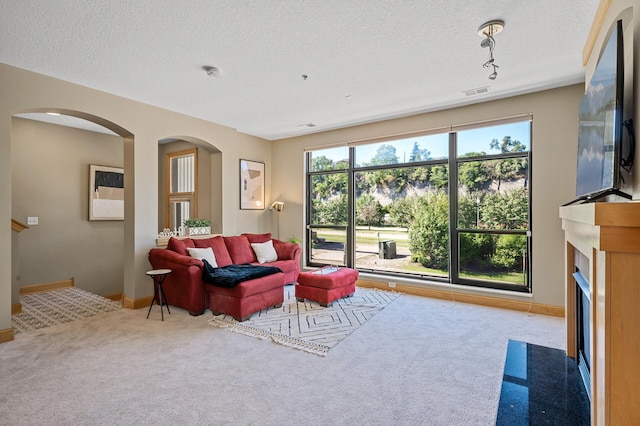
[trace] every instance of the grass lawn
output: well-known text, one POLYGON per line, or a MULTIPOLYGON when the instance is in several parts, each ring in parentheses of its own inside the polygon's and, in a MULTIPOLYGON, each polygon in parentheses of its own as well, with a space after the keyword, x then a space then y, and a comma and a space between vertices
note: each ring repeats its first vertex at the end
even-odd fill
POLYGON ((465 272, 458 275, 463 278, 482 280, 487 281, 491 281, 502 282, 526 286, 525 280, 525 276, 523 273, 509 272, 498 272, 491 274, 483 273, 465 272))
MULTIPOLYGON (((380 241, 385 241, 391 239, 393 239, 398 247, 408 247, 409 241, 409 236, 407 228, 379 228, 373 227, 369 230, 368 227, 356 227, 356 244, 376 244, 380 241)), ((327 241, 334 242, 346 242, 346 234, 343 230, 318 229, 317 234, 317 238, 323 238, 327 241)))
MULTIPOLYGON (((379 241, 384 241, 392 239, 396 242, 396 247, 401 248, 408 248, 409 244, 409 234, 407 228, 396 228, 374 227, 356 227, 356 244, 371 245, 377 245, 379 241)), ((507 283, 526 286, 525 275, 521 272, 497 272, 493 273, 465 271, 460 273, 460 277, 469 279, 507 283)), ((427 268, 418 263, 410 262, 400 268, 410 273, 439 276, 444 277, 448 277, 448 271, 429 268, 427 268)), ((346 243, 346 234, 343 230, 318 229, 317 236, 324 239, 329 242, 335 242, 346 243)), ((384 270, 384 265, 381 265, 380 270, 384 270)))

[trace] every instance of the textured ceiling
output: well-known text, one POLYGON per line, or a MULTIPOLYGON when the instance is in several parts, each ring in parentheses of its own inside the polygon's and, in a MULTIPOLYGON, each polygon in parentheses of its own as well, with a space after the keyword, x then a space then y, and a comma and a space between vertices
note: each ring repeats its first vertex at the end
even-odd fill
POLYGON ((107 1, 85 0, 0 0, 0 62, 51 76, 232 127, 236 130, 271 140, 494 99, 576 83, 584 80, 581 54, 599 0, 547 0, 525 1, 503 0, 254 0, 165 0, 107 1), (491 19, 505 20, 505 30, 496 36, 495 63, 500 66, 496 81, 488 80, 489 71, 481 66, 488 58, 488 49, 481 48, 478 27, 491 19), (220 77, 210 77, 201 68, 206 64, 221 68, 220 77), (468 97, 463 91, 488 86, 489 92, 468 97))

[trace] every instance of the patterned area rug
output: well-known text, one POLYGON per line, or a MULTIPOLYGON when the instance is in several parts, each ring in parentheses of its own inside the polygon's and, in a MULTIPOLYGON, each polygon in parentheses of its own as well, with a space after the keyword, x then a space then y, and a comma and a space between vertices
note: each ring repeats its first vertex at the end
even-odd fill
POLYGON ((317 303, 308 301, 297 302, 294 295, 294 285, 286 285, 285 290, 285 299, 282 308, 270 308, 256 313, 247 321, 239 322, 226 315, 215 316, 208 322, 214 326, 228 329, 233 332, 261 338, 271 338, 274 342, 308 352, 323 356, 355 330, 398 297, 400 293, 358 287, 352 297, 337 300, 331 307, 322 307, 317 303))
POLYGON ((121 303, 113 301, 92 293, 74 287, 65 289, 37 293, 21 296, 22 313, 12 316, 12 324, 15 334, 27 332, 80 319, 88 318, 104 312, 110 312, 121 308, 121 303))

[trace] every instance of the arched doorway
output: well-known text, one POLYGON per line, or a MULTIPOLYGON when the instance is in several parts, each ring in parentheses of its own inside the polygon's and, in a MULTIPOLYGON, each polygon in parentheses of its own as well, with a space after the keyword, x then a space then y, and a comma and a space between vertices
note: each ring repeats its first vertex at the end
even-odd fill
POLYGON ((183 200, 191 216, 211 220, 211 233, 222 233, 222 152, 212 144, 201 139, 187 136, 173 136, 158 140, 158 222, 159 232, 166 227, 173 230, 176 226, 175 215, 176 204, 183 200), (179 193, 173 198, 169 179, 172 160, 179 156, 190 155, 194 153, 193 193, 180 197, 179 193))
POLYGON ((12 272, 12 305, 19 303, 19 287, 72 280, 76 287, 103 296, 115 298, 123 293, 124 279, 124 220, 89 221, 90 192, 89 187, 89 168, 92 164, 124 168, 124 139, 134 139, 132 134, 113 123, 92 115, 75 111, 46 109, 59 115, 47 115, 42 108, 12 115, 12 190, 11 194, 12 216, 26 222, 28 217, 37 219, 37 224, 21 235, 18 247, 12 251, 12 272))

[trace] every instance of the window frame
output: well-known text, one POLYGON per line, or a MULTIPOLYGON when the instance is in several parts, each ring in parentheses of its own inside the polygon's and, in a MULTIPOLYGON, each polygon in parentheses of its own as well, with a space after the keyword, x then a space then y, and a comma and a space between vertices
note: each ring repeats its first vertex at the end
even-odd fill
POLYGON ((391 164, 355 167, 355 146, 394 141, 428 134, 443 133, 442 128, 438 131, 425 131, 391 137, 376 138, 349 144, 349 165, 347 169, 340 169, 320 171, 311 171, 312 152, 322 150, 323 148, 307 150, 305 159, 306 169, 305 207, 306 213, 306 236, 305 253, 306 265, 312 267, 320 267, 327 264, 312 261, 312 229, 331 228, 346 229, 345 266, 355 268, 355 240, 356 236, 355 217, 355 174, 361 172, 442 165, 448 165, 449 235, 449 264, 448 277, 387 271, 359 267, 358 270, 383 276, 392 276, 434 281, 441 281, 473 287, 481 287, 518 292, 532 293, 532 211, 533 189, 532 185, 533 165, 533 118, 531 114, 517 116, 465 125, 447 127, 449 150, 448 158, 415 162, 404 162, 391 164), (490 160, 515 159, 513 158, 526 158, 528 162, 526 182, 528 201, 527 209, 528 219, 527 229, 519 230, 462 229, 458 227, 458 179, 459 165, 466 162, 490 160), (523 261, 526 268, 525 285, 494 281, 460 277, 461 268, 459 264, 459 239, 461 233, 474 233, 494 235, 526 235, 526 257, 523 261), (529 138, 527 151, 479 155, 474 157, 457 157, 457 137, 459 131, 496 126, 516 122, 529 122, 529 138), (330 174, 335 173, 347 173, 347 189, 348 221, 347 226, 311 224, 312 199, 311 192, 312 176, 330 174))
MULTIPOLYGON (((182 202, 187 201, 191 203, 193 201, 193 218, 197 218, 198 210, 197 192, 198 190, 198 149, 196 147, 188 149, 167 153, 165 157, 165 213, 165 227, 169 228, 171 220, 171 208, 172 202, 182 202), (172 172, 171 161, 175 158, 188 156, 193 154, 193 160, 194 164, 193 171, 193 191, 183 192, 171 192, 172 172)), ((179 228, 183 224, 176 224, 175 228, 179 228)))

